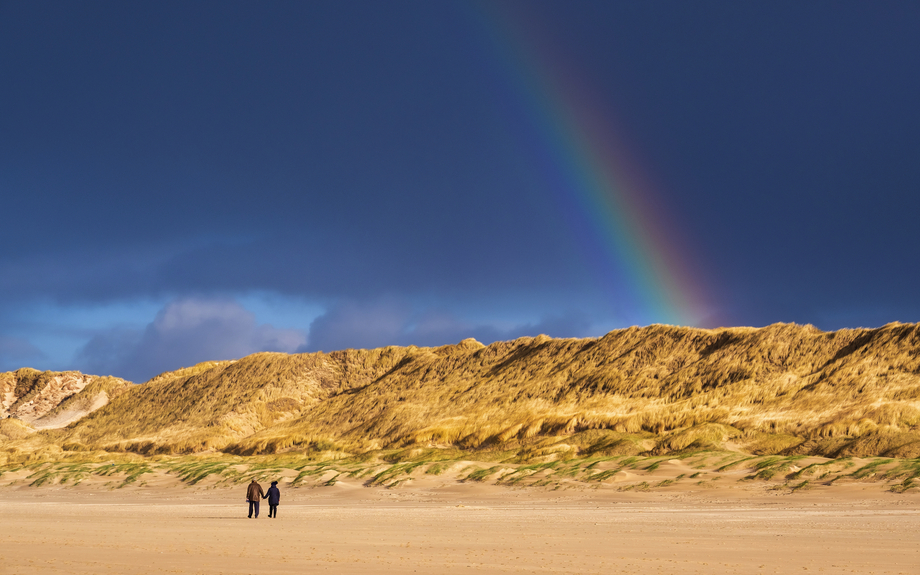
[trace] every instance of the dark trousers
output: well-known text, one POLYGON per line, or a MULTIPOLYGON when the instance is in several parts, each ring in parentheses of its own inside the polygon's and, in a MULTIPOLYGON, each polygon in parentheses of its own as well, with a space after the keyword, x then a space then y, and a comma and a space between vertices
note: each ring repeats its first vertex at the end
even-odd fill
POLYGON ((249 518, 253 518, 253 510, 257 519, 259 515, 259 511, 260 503, 258 500, 249 500, 249 518))
POLYGON ((277 509, 278 505, 276 504, 269 504, 269 517, 274 518, 278 517, 277 516, 277 509))

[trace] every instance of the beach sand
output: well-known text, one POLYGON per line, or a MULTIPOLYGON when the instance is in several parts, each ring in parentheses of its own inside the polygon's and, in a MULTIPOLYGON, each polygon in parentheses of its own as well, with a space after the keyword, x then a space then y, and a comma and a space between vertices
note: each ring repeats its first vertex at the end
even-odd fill
POLYGON ((246 518, 245 484, 231 488, 186 487, 169 481, 115 490, 94 483, 36 488, 9 486, 0 491, 0 574, 72 574, 139 573, 209 574, 328 573, 357 574, 386 573, 533 573, 542 574, 631 573, 694 574, 829 573, 920 574, 920 495, 890 493, 871 483, 792 493, 772 491, 757 485, 711 489, 680 488, 642 492, 624 492, 602 488, 540 489, 474 484, 433 479, 394 489, 364 487, 358 482, 341 482, 329 487, 284 489, 278 519, 269 519, 265 503, 259 519, 246 518))

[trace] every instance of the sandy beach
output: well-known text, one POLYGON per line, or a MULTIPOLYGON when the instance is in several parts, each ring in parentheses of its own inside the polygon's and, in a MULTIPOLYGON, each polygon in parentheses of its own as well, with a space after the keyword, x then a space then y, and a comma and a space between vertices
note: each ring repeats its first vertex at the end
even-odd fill
POLYGON ((113 490, 97 485, 40 488, 6 487, 0 495, 0 570, 1 574, 114 573, 241 574, 326 572, 348 574, 395 573, 586 573, 741 574, 817 572, 829 573, 914 574, 920 572, 920 495, 888 493, 875 484, 857 484, 810 492, 780 493, 758 488, 680 489, 625 493, 609 489, 574 489, 552 490, 443 482, 392 489, 363 487, 359 483, 340 482, 332 487, 285 489, 278 519, 268 519, 265 504, 258 520, 246 518, 245 488, 195 488, 165 484, 113 490))

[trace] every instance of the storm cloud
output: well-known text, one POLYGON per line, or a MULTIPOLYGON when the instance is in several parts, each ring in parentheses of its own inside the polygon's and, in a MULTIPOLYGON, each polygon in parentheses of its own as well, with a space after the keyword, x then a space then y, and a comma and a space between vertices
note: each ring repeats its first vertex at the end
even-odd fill
POLYGON ((15 337, 0 335, 0 370, 4 366, 8 366, 13 369, 23 366, 23 362, 33 361, 42 359, 46 356, 40 349, 27 340, 15 337))
POLYGON ((266 324, 257 324, 254 315, 232 300, 222 299, 197 299, 189 298, 174 301, 165 306, 144 330, 114 329, 94 336, 78 353, 77 361, 89 372, 99 374, 113 374, 138 382, 144 381, 162 372, 192 365, 205 361, 235 359, 260 351, 292 352, 306 344, 306 333, 291 329, 278 329, 266 324))
POLYGON ((163 370, 265 350, 323 350, 390 345, 443 345, 472 336, 484 343, 526 335, 588 336, 631 325, 677 322, 703 327, 799 322, 831 329, 920 320, 917 214, 920 210, 920 129, 920 12, 897 3, 706 3, 542 2, 317 3, 115 2, 4 4, 0 23, 0 215, 0 365, 110 373, 141 381, 163 370))

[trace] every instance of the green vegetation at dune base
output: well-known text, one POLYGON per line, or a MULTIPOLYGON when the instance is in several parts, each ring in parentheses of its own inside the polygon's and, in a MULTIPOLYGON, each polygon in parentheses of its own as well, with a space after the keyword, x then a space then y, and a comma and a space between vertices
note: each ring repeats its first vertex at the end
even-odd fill
POLYGON ((599 456, 540 463, 516 463, 514 454, 507 454, 503 461, 495 456, 484 464, 471 453, 462 458, 443 460, 423 451, 408 459, 399 456, 399 451, 392 450, 359 457, 320 461, 300 455, 258 456, 236 456, 221 454, 190 456, 159 456, 145 457, 132 454, 96 452, 67 452, 55 460, 10 462, 0 467, 0 484, 40 487, 49 485, 74 486, 93 478, 108 478, 102 484, 114 489, 130 486, 143 487, 148 479, 157 475, 171 476, 186 486, 215 488, 242 485, 254 479, 261 482, 276 480, 289 487, 329 487, 341 481, 357 482, 368 487, 394 488, 420 478, 445 475, 462 482, 484 482, 512 487, 568 487, 595 488, 605 485, 621 491, 647 491, 682 485, 716 488, 727 474, 734 474, 740 481, 774 483, 774 489, 795 492, 847 482, 862 481, 881 482, 892 492, 903 493, 920 487, 920 459, 867 458, 859 461, 846 458, 808 462, 804 456, 752 456, 734 452, 701 452, 673 457, 619 456, 599 456), (694 471, 661 477, 664 465, 679 465, 694 471))

